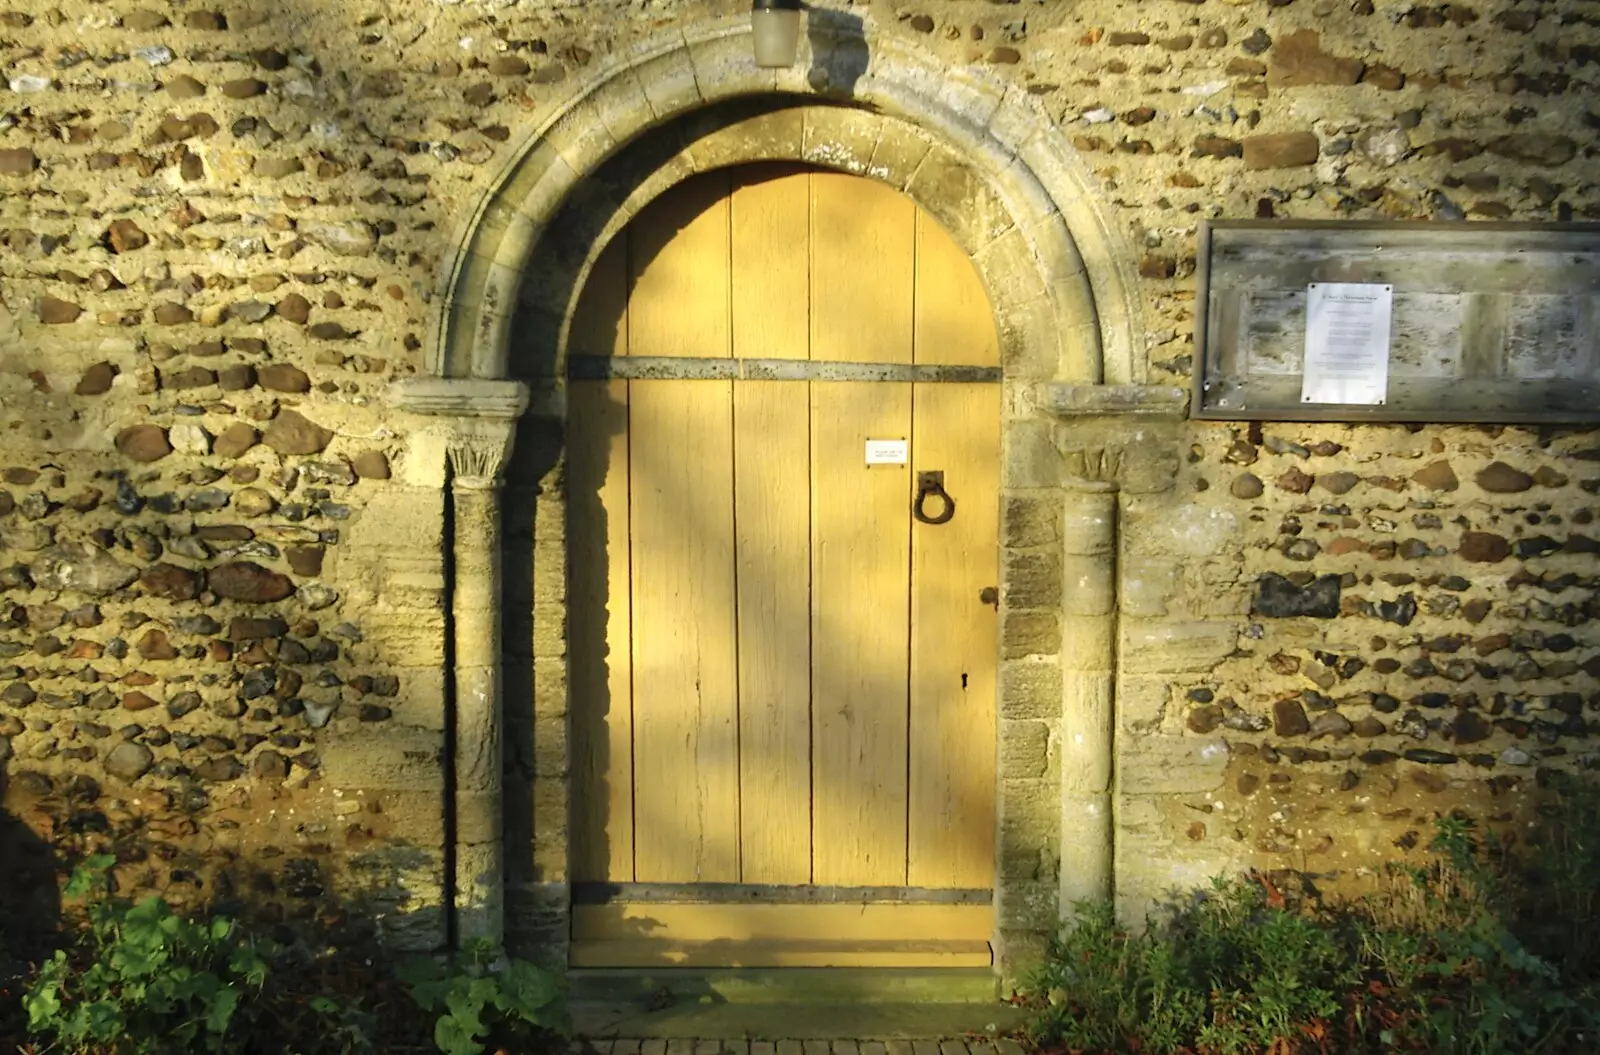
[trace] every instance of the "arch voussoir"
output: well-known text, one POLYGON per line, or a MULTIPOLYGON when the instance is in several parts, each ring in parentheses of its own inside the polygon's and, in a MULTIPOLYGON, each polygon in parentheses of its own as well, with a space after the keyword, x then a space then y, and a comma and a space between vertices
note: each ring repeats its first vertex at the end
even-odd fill
POLYGON ((1041 283, 1062 314, 1054 328, 1059 339, 1088 318, 1098 320, 1097 338, 1087 356, 1079 341, 1056 357, 1074 380, 1133 381, 1137 300, 1118 237, 1091 199, 1087 172, 1054 138, 1039 134, 1046 120, 1025 93, 984 69, 947 68, 905 41, 838 23, 810 35, 797 66, 781 71, 758 70, 751 61, 747 19, 733 19, 652 39, 622 54, 581 88, 523 143, 495 181, 447 264, 446 288, 439 290, 435 369, 445 375, 490 377, 504 374, 516 283, 543 233, 580 184, 645 133, 732 99, 786 96, 803 115, 798 149, 783 109, 746 118, 737 150, 717 134, 695 137, 630 194, 615 227, 655 193, 688 174, 744 160, 801 160, 879 179, 909 193, 948 226, 973 257, 1013 230, 1021 231, 1036 280, 1024 283, 1030 297, 1041 283), (895 121, 896 133, 886 136, 884 121, 895 121))

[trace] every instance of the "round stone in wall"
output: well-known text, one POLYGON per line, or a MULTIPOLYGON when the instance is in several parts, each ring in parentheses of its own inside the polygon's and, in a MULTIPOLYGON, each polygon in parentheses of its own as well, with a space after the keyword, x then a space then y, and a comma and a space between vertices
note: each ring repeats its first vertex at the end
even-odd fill
POLYGON ((1529 490, 1534 485, 1533 477, 1502 462, 1496 461, 1487 466, 1476 474, 1475 480, 1483 490, 1495 493, 1517 493, 1529 490))
POLYGON ((337 591, 321 583, 307 583, 299 588, 296 595, 297 600, 306 608, 312 610, 318 610, 326 608, 334 604, 338 599, 339 595, 337 591))
POLYGON ((351 466, 357 477, 364 479, 385 480, 390 478, 390 468, 388 460, 383 451, 362 451, 352 459, 351 466))
POLYGON ((173 448, 164 429, 150 423, 128 427, 117 434, 115 444, 119 452, 132 460, 142 462, 151 462, 156 461, 172 453, 173 448))
POLYGON ((263 603, 282 600, 294 593, 294 585, 287 577, 251 562, 241 561, 223 565, 212 570, 207 579, 211 590, 220 596, 232 600, 254 603, 263 603))
POLYGON ((233 495, 233 508, 242 516, 252 518, 266 515, 272 512, 276 505, 272 496, 264 490, 253 487, 245 487, 233 495))
POLYGON ((315 454, 324 449, 333 438, 333 433, 294 411, 282 410, 271 422, 263 435, 263 441, 279 454, 297 455, 315 454))
POLYGON ((198 456, 202 456, 210 453, 211 437, 199 424, 175 424, 170 430, 168 436, 173 449, 181 453, 198 456))
POLYGON ((258 434, 252 426, 242 422, 237 422, 228 426, 216 439, 214 450, 219 457, 230 458, 238 457, 250 449, 258 440, 258 434))
POLYGON ((289 771, 289 762, 282 754, 273 750, 264 750, 255 757, 252 764, 252 773, 258 779, 280 782, 288 778, 289 771))
POLYGON ((29 573, 37 587, 47 590, 71 590, 96 595, 109 594, 130 584, 139 574, 138 569, 117 560, 107 552, 84 542, 70 542, 45 549, 29 566, 29 573))
POLYGON ((149 771, 154 764, 154 755, 147 746, 131 742, 123 742, 114 747, 107 755, 103 765, 107 774, 127 783, 132 783, 149 771))

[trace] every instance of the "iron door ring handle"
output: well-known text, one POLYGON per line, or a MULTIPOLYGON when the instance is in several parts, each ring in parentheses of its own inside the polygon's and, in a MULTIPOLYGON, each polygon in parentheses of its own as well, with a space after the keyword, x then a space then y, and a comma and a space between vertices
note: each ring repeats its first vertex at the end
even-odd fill
POLYGON ((955 511, 955 501, 943 487, 943 471, 930 471, 918 473, 918 490, 913 506, 914 517, 920 522, 932 525, 940 525, 948 522, 953 518, 955 511), (943 503, 943 509, 935 515, 930 515, 925 508, 927 500, 930 495, 939 497, 943 503))

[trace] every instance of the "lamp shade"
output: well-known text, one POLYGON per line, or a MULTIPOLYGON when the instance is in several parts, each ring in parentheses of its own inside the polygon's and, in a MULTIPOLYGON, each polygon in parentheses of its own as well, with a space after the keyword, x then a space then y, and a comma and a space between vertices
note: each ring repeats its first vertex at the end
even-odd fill
POLYGON ((784 68, 793 65, 797 54, 801 20, 801 0, 753 0, 751 19, 755 64, 762 68, 784 68))

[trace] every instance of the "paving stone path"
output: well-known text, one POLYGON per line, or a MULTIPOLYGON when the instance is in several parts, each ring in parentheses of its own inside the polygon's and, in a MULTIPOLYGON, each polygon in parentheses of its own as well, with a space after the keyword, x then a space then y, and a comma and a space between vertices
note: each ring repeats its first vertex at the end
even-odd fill
POLYGON ((742 1039, 585 1039, 572 1042, 568 1055, 1024 1055, 1024 1048, 1010 1039, 985 1040, 803 1040, 753 1041, 742 1039))

